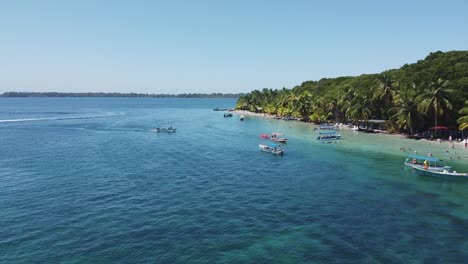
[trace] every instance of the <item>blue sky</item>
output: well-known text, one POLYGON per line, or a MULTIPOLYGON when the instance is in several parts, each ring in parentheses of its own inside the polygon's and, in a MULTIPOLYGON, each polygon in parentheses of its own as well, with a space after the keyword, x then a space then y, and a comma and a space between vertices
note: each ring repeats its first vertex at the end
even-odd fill
POLYGON ((468 50, 468 1, 410 1, 406 0, 382 1, 377 0, 337 1, 247 1, 241 0, 155 1, 71 1, 16 1, 0 1, 0 92, 11 91, 116 92, 175 93, 247 92, 254 89, 292 87, 304 81, 330 77, 380 72, 422 59, 432 51, 468 50))

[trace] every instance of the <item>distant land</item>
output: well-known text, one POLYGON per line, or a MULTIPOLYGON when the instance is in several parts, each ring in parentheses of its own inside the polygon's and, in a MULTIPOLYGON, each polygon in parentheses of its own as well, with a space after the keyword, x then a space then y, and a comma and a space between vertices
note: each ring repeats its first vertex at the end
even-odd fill
POLYGON ((209 94, 203 93, 194 93, 172 94, 162 94, 128 93, 106 93, 102 92, 94 93, 76 93, 54 92, 6 92, 0 95, 0 97, 138 97, 161 98, 238 98, 244 95, 243 93, 213 93, 209 94))

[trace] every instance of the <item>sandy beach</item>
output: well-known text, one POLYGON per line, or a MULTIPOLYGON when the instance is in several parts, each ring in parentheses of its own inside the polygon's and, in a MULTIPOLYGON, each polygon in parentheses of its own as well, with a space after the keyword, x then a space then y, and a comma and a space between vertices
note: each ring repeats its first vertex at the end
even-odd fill
MULTIPOLYGON (((407 155, 415 154, 423 156, 427 156, 431 155, 451 164, 455 165, 460 168, 468 170, 468 148, 464 148, 464 143, 454 141, 450 142, 446 140, 429 140, 423 139, 417 140, 408 138, 403 134, 375 133, 354 132, 348 125, 342 125, 338 128, 343 137, 339 144, 335 144, 344 151, 352 152, 358 150, 368 152, 376 152, 387 153, 401 156, 403 160, 407 155)), ((275 116, 269 114, 248 112, 250 111, 235 110, 236 114, 273 120, 275 116)), ((315 133, 313 129, 318 126, 317 124, 298 121, 292 121, 274 120, 278 122, 289 122, 291 128, 298 126, 306 126, 310 128, 310 133, 315 133)), ((313 142, 315 137, 310 137, 313 142)), ((289 134, 290 137, 292 130, 289 134)))

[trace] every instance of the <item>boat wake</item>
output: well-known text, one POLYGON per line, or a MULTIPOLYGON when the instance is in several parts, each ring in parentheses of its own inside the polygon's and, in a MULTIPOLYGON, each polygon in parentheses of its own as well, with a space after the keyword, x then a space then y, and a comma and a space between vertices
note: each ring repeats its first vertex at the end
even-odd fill
POLYGON ((19 122, 26 122, 47 121, 68 120, 93 119, 104 118, 105 118, 121 116, 125 114, 123 113, 116 114, 114 113, 107 113, 105 114, 89 116, 85 116, 65 117, 48 117, 28 118, 7 119, 0 119, 0 123, 19 122))

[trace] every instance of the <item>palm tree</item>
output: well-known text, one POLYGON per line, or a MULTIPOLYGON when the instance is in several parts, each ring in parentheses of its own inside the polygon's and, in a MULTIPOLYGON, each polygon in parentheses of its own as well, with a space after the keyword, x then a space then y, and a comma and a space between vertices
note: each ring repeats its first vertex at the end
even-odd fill
POLYGON ((341 112, 345 113, 345 116, 348 109, 350 106, 352 101, 357 95, 354 91, 354 89, 349 85, 345 85, 347 86, 343 87, 343 92, 344 93, 340 94, 338 103, 341 107, 341 112))
POLYGON ((434 126, 437 127, 438 123, 438 116, 444 115, 444 111, 452 109, 452 105, 449 100, 449 96, 452 90, 446 88, 448 82, 441 79, 436 80, 438 81, 433 81, 428 83, 426 91, 421 95, 417 98, 421 101, 418 106, 418 110, 426 113, 433 110, 434 114, 435 124, 434 126))
POLYGON ((290 115, 292 112, 292 105, 295 97, 293 93, 288 90, 283 90, 279 99, 278 100, 278 114, 283 115, 290 115))
POLYGON ((392 78, 388 71, 386 71, 380 74, 379 74, 377 78, 379 83, 375 90, 375 92, 374 97, 379 100, 383 102, 385 106, 389 106, 394 96, 394 84, 396 81, 392 79, 392 78))
POLYGON ((261 107, 261 103, 262 95, 261 91, 255 90, 251 92, 249 98, 248 96, 249 111, 256 112, 257 112, 259 107, 261 107))
POLYGON ((333 117, 335 118, 335 122, 338 122, 340 113, 339 110, 340 109, 339 100, 337 97, 331 97, 333 98, 328 98, 325 102, 325 108, 327 111, 326 115, 329 117, 333 117))
POLYGON ((352 102, 349 106, 346 112, 346 115, 350 118, 355 121, 358 121, 358 128, 359 126, 359 121, 364 121, 366 124, 367 130, 369 127, 367 122, 370 118, 372 113, 370 109, 370 105, 371 101, 368 97, 357 96, 352 102))
POLYGON ((302 92, 294 98, 294 108, 301 116, 303 120, 308 121, 310 113, 312 106, 312 96, 310 92, 309 91, 306 91, 302 92))
POLYGON ((408 96, 398 98, 396 102, 396 106, 389 109, 389 113, 394 114, 390 118, 395 121, 396 126, 399 130, 403 129, 407 131, 409 130, 410 134, 413 134, 414 125, 416 121, 422 120, 420 113, 417 108, 416 97, 414 94, 412 97, 408 96))
POLYGON ((461 116, 457 121, 460 125, 459 128, 460 130, 464 130, 468 128, 468 107, 468 101, 465 101, 465 103, 465 107, 460 110, 459 113, 459 114, 463 114, 465 116, 461 116))

